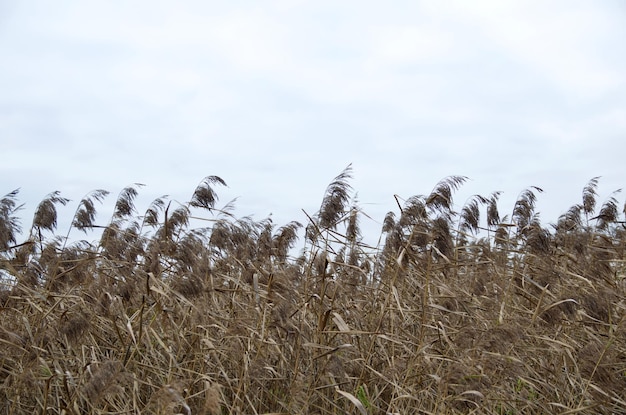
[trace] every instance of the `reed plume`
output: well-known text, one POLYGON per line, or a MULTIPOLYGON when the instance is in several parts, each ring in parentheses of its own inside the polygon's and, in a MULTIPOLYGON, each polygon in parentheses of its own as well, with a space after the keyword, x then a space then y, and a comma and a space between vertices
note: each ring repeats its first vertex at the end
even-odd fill
POLYGON ((596 205, 597 191, 598 184, 600 177, 596 176, 587 183, 583 189, 582 194, 582 210, 585 215, 587 219, 594 213, 596 205))
POLYGON ((338 224, 340 219, 346 212, 350 196, 350 192, 352 188, 348 181, 352 176, 352 168, 350 164, 333 180, 327 188, 325 193, 319 213, 319 227, 322 229, 335 229, 338 224))
POLYGON ((96 215, 95 202, 102 203, 105 197, 110 193, 105 190, 99 189, 93 191, 81 200, 72 220, 71 226, 83 232, 87 233, 87 230, 93 228, 96 215))
POLYGON ((435 187, 426 199, 425 203, 429 208, 443 212, 448 212, 452 211, 453 205, 453 194, 468 178, 464 176, 450 176, 441 180, 435 187))
POLYGON ((190 202, 190 206, 202 208, 209 210, 213 208, 218 199, 217 194, 213 188, 212 185, 218 184, 226 187, 224 180, 217 176, 206 176, 196 188, 193 194, 190 202))
POLYGON ((9 249, 11 245, 16 243, 17 236, 21 231, 21 225, 20 218, 16 215, 23 207, 23 205, 17 205, 17 196, 20 189, 16 189, 2 197, 0 200, 0 252, 3 252, 9 249))

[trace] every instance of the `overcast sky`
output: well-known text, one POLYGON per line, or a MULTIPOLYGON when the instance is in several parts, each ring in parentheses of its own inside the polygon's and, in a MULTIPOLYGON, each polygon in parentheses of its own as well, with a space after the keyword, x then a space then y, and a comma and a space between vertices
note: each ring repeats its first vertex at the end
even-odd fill
POLYGON ((328 183, 351 162, 354 170, 353 184, 362 207, 374 220, 363 225, 377 232, 386 212, 395 208, 394 193, 403 198, 429 193, 439 180, 450 175, 465 175, 471 179, 456 195, 459 208, 470 195, 502 191, 500 210, 509 214, 519 193, 532 184, 545 189, 538 202, 544 223, 550 223, 581 198, 581 190, 591 177, 600 176, 600 199, 626 185, 626 4, 622 1, 296 1, 51 1, 1 0, 0 5, 0 194, 20 187, 20 199, 25 205, 23 225, 30 226, 33 208, 51 191, 58 190, 73 201, 60 214, 70 218, 82 196, 97 187, 111 191, 110 205, 124 186, 141 181, 140 211, 154 198, 166 194, 184 203, 198 184, 206 175, 219 175, 230 187, 218 190, 219 206, 238 196, 237 215, 263 219, 271 213, 276 224, 306 220, 301 208, 312 214, 318 209, 328 183))

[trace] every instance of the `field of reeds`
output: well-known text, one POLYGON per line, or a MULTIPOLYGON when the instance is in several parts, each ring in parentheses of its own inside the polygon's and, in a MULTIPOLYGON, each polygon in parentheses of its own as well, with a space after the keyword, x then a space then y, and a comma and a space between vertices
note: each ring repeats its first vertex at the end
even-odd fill
POLYGON ((397 210, 385 216, 378 247, 364 245, 359 226, 365 214, 354 202, 350 167, 330 182, 318 212, 305 214, 306 221, 275 225, 270 219, 255 221, 216 207, 222 179, 216 176, 205 177, 184 206, 160 197, 140 213, 134 203, 140 186, 125 187, 117 197, 111 219, 102 221, 95 212, 109 192, 100 189, 85 196, 77 205, 70 229, 57 230, 57 209, 70 202, 56 191, 39 203, 30 227, 22 228, 17 190, 0 199, 0 414, 428 414, 599 414, 626 413, 626 231, 623 206, 615 197, 597 201, 598 177, 582 187, 580 204, 567 208, 555 224, 543 225, 534 207, 541 188, 524 189, 507 215, 498 207, 499 193, 473 197, 455 212, 452 196, 466 179, 455 175, 441 180, 430 193, 397 200, 397 210), (98 234, 97 243, 80 240, 98 234))

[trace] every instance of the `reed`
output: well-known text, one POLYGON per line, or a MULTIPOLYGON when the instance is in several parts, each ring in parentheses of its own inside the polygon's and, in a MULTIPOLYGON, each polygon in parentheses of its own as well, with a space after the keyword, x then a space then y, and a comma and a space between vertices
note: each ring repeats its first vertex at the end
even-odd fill
POLYGON ((328 414, 349 413, 372 414, 516 414, 549 413, 606 414, 626 412, 626 231, 623 206, 614 192, 605 202, 597 201, 598 177, 585 184, 580 203, 566 209, 554 225, 545 226, 535 208, 541 189, 533 186, 521 192, 509 216, 501 217, 500 192, 472 196, 457 213, 452 197, 467 178, 458 175, 442 179, 428 194, 396 199, 399 209, 385 215, 378 248, 364 244, 360 226, 365 217, 350 183, 352 172, 350 165, 329 183, 318 212, 305 212, 306 225, 295 221, 282 225, 233 216, 229 204, 219 209, 216 187, 227 185, 219 176, 206 176, 184 205, 159 197, 140 215, 134 203, 142 185, 132 185, 120 191, 109 223, 99 224, 96 208, 110 194, 104 190, 92 191, 79 202, 68 230, 57 235, 57 216, 68 201, 55 191, 41 202, 23 242, 17 189, 0 199, 0 345, 0 413, 7 414, 328 414), (73 230, 100 236, 98 242, 70 239, 73 230), (192 229, 190 219, 199 217, 206 226, 192 229), (296 249, 302 228, 305 234, 300 249, 296 249))

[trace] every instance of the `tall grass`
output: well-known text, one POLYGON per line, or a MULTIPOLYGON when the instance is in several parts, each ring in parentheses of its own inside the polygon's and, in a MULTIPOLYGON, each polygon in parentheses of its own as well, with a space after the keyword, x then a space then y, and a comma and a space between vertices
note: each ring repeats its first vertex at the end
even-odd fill
POLYGON ((344 414, 443 414, 626 413, 626 232, 623 207, 614 195, 604 202, 597 200, 598 177, 584 186, 580 204, 569 207, 554 225, 544 226, 534 205, 542 189, 535 187, 523 190, 508 216, 498 207, 499 191, 487 196, 475 195, 456 213, 452 196, 467 178, 454 176, 443 179, 428 194, 396 199, 399 210, 385 215, 379 248, 364 245, 359 224, 364 216, 350 184, 350 166, 330 183, 318 212, 306 213, 306 225, 295 221, 278 227, 269 219, 236 218, 226 209, 217 209, 218 194, 214 187, 226 184, 220 177, 210 176, 201 181, 186 204, 178 205, 164 197, 155 200, 142 215, 133 204, 141 186, 135 184, 120 191, 109 224, 97 225, 96 207, 109 193, 103 189, 92 192, 79 202, 69 229, 57 235, 57 208, 69 202, 55 191, 40 203, 25 241, 18 241, 21 230, 17 190, 0 199, 0 268, 3 278, 0 294, 0 414, 344 414), (104 229, 97 244, 76 240, 77 231, 88 234, 95 228, 104 229), (206 228, 190 228, 191 217, 204 216, 206 228), (301 227, 304 231, 303 249, 292 258, 301 227))

